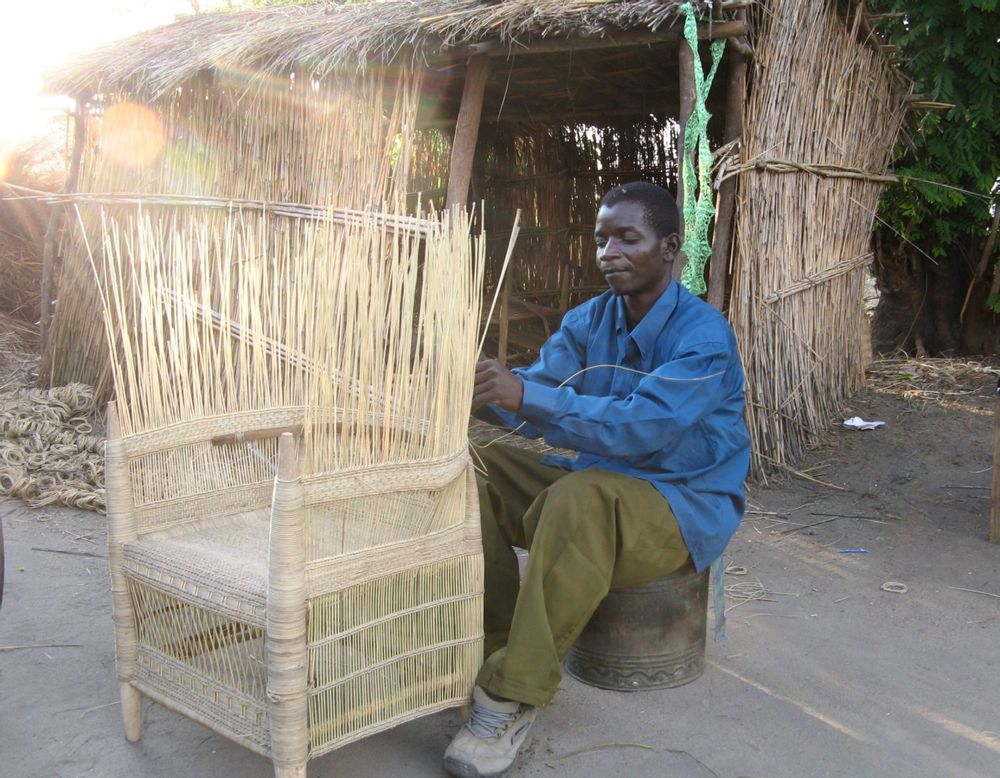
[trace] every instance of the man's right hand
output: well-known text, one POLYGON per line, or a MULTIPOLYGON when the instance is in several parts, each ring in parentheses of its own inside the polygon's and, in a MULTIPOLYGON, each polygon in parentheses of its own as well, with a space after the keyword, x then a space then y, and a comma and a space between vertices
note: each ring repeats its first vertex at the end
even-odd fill
POLYGON ((475 383, 472 407, 473 413, 484 404, 494 404, 508 411, 516 412, 520 409, 523 399, 523 382, 496 359, 485 359, 481 358, 476 366, 475 383))

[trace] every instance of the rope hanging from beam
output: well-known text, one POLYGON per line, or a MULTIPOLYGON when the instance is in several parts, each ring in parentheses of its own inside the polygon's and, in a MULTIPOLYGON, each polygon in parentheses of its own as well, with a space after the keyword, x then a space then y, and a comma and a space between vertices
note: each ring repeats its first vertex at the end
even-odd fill
POLYGON ((725 39, 714 40, 711 44, 712 62, 708 75, 704 73, 698 54, 698 26, 693 4, 689 2, 680 7, 685 14, 684 37, 694 53, 693 66, 695 93, 694 106, 684 128, 683 171, 683 196, 684 240, 682 249, 688 258, 681 275, 681 283, 694 294, 701 295, 707 291, 704 276, 704 269, 711 252, 708 236, 709 225, 714 215, 711 178, 713 159, 707 136, 707 126, 711 117, 706 106, 706 100, 725 47, 725 39))

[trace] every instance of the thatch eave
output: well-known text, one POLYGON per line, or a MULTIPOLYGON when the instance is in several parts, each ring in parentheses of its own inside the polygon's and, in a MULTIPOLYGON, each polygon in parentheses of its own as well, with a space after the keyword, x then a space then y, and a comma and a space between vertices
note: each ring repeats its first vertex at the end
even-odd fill
MULTIPOLYGON (((106 91, 154 100, 206 70, 221 70, 244 74, 248 80, 263 80, 305 69, 319 78, 336 68, 359 67, 370 63, 389 64, 465 58, 468 45, 487 42, 504 47, 514 53, 534 41, 599 38, 635 30, 657 31, 673 24, 680 14, 681 0, 463 0, 390 0, 345 6, 324 0, 315 3, 181 17, 178 21, 105 46, 66 63, 46 80, 48 92, 83 96, 106 91)), ((706 11, 710 3, 697 0, 699 11, 706 11)))

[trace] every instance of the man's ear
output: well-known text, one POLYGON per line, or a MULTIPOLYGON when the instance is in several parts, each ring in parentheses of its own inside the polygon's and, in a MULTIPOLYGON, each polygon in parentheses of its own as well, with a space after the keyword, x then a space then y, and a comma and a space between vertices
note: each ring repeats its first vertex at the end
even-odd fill
POLYGON ((661 244, 664 262, 673 262, 675 259, 680 249, 680 239, 678 233, 672 233, 661 239, 661 244))

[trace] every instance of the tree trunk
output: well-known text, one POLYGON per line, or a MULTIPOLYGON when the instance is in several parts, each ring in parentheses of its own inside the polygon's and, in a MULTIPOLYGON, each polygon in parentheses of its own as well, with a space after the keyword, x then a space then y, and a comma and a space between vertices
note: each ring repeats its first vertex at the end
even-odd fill
MULTIPOLYGON (((959 317, 969 273, 964 251, 954 246, 945 257, 932 258, 890 232, 879 230, 874 237, 874 270, 880 297, 872 325, 872 344, 874 352, 884 354, 902 351, 910 354, 940 356, 966 352, 967 344, 959 317)), ((965 329, 969 331, 980 318, 966 313, 965 329)), ((982 298, 977 305, 982 310, 982 298)), ((970 300, 970 309, 976 305, 970 300)))

